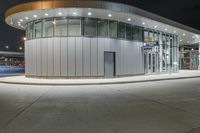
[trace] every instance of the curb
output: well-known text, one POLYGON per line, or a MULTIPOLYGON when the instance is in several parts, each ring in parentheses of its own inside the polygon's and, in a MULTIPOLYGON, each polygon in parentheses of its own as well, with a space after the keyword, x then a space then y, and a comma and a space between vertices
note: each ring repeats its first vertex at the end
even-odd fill
POLYGON ((58 84, 54 83, 34 83, 28 82, 26 83, 22 82, 2 81, 0 79, 0 83, 7 84, 23 85, 30 85, 45 86, 81 86, 85 85, 83 86, 92 85, 109 85, 114 84, 112 85, 117 84, 125 84, 136 83, 151 82, 166 81, 173 80, 188 79, 196 78, 200 78, 200 76, 191 76, 187 77, 183 77, 169 78, 157 79, 143 80, 133 81, 129 81, 109 82, 93 83, 59 83, 61 84, 57 83, 58 84))

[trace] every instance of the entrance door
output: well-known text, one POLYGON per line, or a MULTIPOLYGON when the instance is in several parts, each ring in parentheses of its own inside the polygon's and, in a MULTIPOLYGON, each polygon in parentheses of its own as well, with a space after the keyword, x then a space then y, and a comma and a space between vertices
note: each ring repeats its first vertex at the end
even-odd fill
POLYGON ((148 74, 152 74, 158 72, 159 68, 159 57, 158 53, 151 48, 147 49, 145 49, 144 52, 144 59, 145 63, 144 61, 145 67, 145 73, 148 74))
POLYGON ((104 73, 105 77, 109 77, 108 78, 116 76, 115 75, 115 52, 104 52, 104 73))

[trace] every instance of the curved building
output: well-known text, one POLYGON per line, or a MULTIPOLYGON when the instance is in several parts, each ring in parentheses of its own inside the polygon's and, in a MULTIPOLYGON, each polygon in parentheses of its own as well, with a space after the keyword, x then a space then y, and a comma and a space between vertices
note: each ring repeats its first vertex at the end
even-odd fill
POLYGON ((46 1, 41 1, 26 3, 14 6, 7 10, 5 14, 5 19, 6 23, 13 27, 24 30, 26 31, 25 52, 25 56, 26 70, 25 75, 28 77, 62 77, 67 78, 90 77, 106 77, 125 76, 150 74, 176 72, 178 71, 179 59, 179 43, 195 43, 198 41, 200 31, 175 22, 132 6, 123 4, 103 1, 91 0, 48 0, 46 1))

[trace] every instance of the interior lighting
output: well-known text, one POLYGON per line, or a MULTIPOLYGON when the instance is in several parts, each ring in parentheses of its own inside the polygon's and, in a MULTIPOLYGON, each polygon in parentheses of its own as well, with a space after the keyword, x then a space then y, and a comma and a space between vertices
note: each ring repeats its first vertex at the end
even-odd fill
POLYGON ((46 16, 48 16, 48 13, 43 14, 46 16))
POLYGON ((108 14, 108 17, 112 17, 112 14, 108 14))

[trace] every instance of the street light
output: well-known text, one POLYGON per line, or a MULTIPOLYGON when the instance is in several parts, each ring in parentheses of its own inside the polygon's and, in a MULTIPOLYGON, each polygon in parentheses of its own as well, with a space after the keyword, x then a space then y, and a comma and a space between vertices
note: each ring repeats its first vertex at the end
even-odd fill
POLYGON ((9 46, 7 45, 4 47, 7 49, 9 49, 9 46))
POLYGON ((19 50, 23 50, 23 47, 21 46, 20 45, 19 50))
POLYGON ((28 39, 25 37, 23 37, 23 40, 26 41, 28 39))

